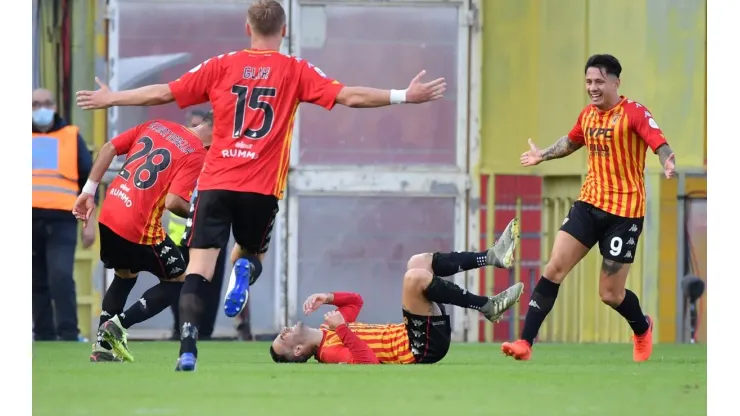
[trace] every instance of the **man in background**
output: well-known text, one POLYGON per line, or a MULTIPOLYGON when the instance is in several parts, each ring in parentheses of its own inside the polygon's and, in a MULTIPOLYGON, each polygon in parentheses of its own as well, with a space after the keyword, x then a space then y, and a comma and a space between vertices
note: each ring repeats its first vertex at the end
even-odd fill
MULTIPOLYGON (((214 278, 208 294, 205 298, 204 311, 204 316, 200 331, 200 340, 209 340, 212 336, 220 304, 220 298, 226 259, 226 247, 223 247, 218 258, 214 273, 214 278)), ((187 264, 189 260, 188 249, 181 240, 186 228, 186 220, 177 216, 169 214, 168 235, 176 242, 187 264)), ((195 127, 202 123, 207 112, 199 110, 193 110, 187 114, 184 126, 195 127)), ((171 340, 180 340, 179 315, 179 296, 177 301, 170 306, 174 320, 171 340)))
POLYGON ((186 118, 185 125, 192 128, 197 126, 202 123, 205 116, 207 112, 205 111, 195 109, 189 112, 186 118))
MULTIPOLYGON (((83 341, 79 336, 75 282, 73 277, 78 225, 71 211, 76 199, 88 178, 92 163, 92 156, 77 127, 69 124, 56 112, 56 104, 52 93, 45 89, 37 89, 32 92, 32 280, 32 307, 34 339, 38 341, 83 341)), ((88 248, 94 243, 97 224, 93 217, 82 230, 81 236, 83 247, 88 248)))

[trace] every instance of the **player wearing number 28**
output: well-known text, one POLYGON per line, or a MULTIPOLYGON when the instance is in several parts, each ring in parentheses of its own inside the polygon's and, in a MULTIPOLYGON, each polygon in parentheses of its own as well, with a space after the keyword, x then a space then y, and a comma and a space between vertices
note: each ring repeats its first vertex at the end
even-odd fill
POLYGON ((584 147, 588 154, 588 172, 578 200, 573 204, 556 237, 549 261, 532 294, 520 340, 502 344, 502 352, 519 360, 531 359, 532 346, 542 323, 554 304, 561 284, 570 270, 597 244, 603 258, 599 284, 599 293, 602 300, 625 318, 633 331, 633 359, 638 362, 648 360, 652 352, 652 319, 643 313, 637 296, 625 287, 627 276, 636 254, 637 242, 642 230, 645 211, 645 196, 644 173, 647 148, 657 154, 668 179, 675 174, 675 157, 662 132, 648 109, 642 105, 618 94, 622 66, 613 55, 595 55, 590 57, 585 66, 586 89, 591 101, 581 112, 569 134, 542 151, 529 140, 530 149, 521 155, 522 166, 533 166, 545 161, 564 157, 584 147))
POLYGON ((126 105, 157 105, 175 102, 182 108, 210 101, 215 113, 213 145, 207 156, 204 170, 199 178, 198 193, 193 204, 192 227, 186 231, 190 253, 187 275, 180 299, 181 340, 180 359, 175 370, 194 371, 197 354, 196 342, 204 287, 209 284, 220 248, 225 246, 232 231, 238 246, 232 254, 234 268, 224 304, 226 316, 236 316, 246 304, 249 286, 256 281, 262 270, 261 262, 268 249, 274 219, 287 181, 293 125, 299 103, 311 103, 330 110, 337 104, 358 108, 369 108, 405 103, 424 103, 442 98, 446 86, 444 78, 422 83, 423 70, 412 80, 406 90, 391 90, 346 86, 324 74, 321 70, 303 59, 281 54, 279 50, 287 31, 285 10, 277 0, 255 0, 247 12, 246 31, 251 43, 250 48, 219 55, 207 60, 169 84, 152 85, 129 91, 112 92, 103 83, 98 91, 78 91, 77 102, 84 110, 126 105))
POLYGON ((211 142, 213 117, 210 111, 200 125, 191 129, 166 120, 153 120, 134 127, 114 138, 102 147, 93 165, 89 178, 95 186, 85 185, 74 206, 73 213, 80 220, 87 221, 94 208, 94 194, 98 184, 116 155, 126 155, 126 159, 118 174, 107 189, 99 220, 100 242, 100 256, 106 268, 115 270, 115 276, 103 299, 97 343, 93 347, 92 361, 133 361, 126 342, 126 329, 156 315, 176 301, 182 286, 186 265, 183 257, 176 244, 167 235, 162 227, 161 218, 165 208, 182 217, 189 215, 189 202, 206 156, 206 148, 211 142), (124 312, 125 303, 141 271, 148 271, 160 279, 160 283, 146 291, 140 300, 124 312))

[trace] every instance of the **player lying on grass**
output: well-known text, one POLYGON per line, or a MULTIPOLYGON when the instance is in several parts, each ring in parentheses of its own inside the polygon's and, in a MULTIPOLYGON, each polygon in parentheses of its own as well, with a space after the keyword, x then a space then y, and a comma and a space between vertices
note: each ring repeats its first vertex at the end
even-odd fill
POLYGON ((270 352, 273 361, 281 363, 304 363, 312 357, 322 363, 374 364, 429 364, 438 362, 444 358, 450 347, 451 337, 450 317, 445 313, 444 303, 480 311, 489 321, 497 322, 504 312, 516 304, 522 294, 523 284, 519 283, 492 297, 476 295, 443 278, 461 271, 492 265, 502 268, 511 268, 519 234, 518 223, 516 218, 509 223, 503 235, 495 245, 486 252, 478 253, 462 252, 417 254, 410 258, 403 280, 402 295, 403 324, 367 324, 355 322, 363 304, 360 294, 338 292, 312 295, 304 302, 304 314, 310 314, 324 304, 335 305, 337 309, 326 314, 324 324, 318 329, 305 326, 300 322, 290 328, 284 328, 271 345, 270 352))
POLYGON ((115 270, 115 276, 102 301, 99 332, 90 361, 133 361, 126 344, 126 328, 155 316, 175 301, 182 287, 186 266, 185 261, 177 246, 167 235, 162 226, 161 217, 165 208, 177 215, 187 218, 190 206, 189 201, 201 171, 212 136, 213 113, 209 112, 200 125, 192 129, 167 120, 153 120, 130 129, 113 139, 102 147, 93 165, 88 181, 77 200, 73 212, 78 220, 87 221, 95 208, 94 197, 97 186, 116 155, 126 154, 126 160, 120 171, 108 188, 99 219, 100 243, 100 257, 106 268, 115 270), (160 279, 160 283, 147 290, 139 300, 124 313, 123 309, 140 271, 148 271, 160 279))

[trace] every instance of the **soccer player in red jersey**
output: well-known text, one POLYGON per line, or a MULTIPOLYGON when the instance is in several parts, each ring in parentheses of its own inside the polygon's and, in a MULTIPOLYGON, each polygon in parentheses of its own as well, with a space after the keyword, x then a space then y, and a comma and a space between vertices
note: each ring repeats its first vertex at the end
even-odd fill
POLYGON ((427 253, 414 255, 409 259, 403 280, 402 295, 403 324, 367 324, 355 322, 364 302, 359 294, 338 292, 312 295, 305 302, 303 308, 305 314, 311 314, 323 304, 336 305, 337 309, 325 315, 325 323, 319 328, 310 328, 300 323, 282 330, 270 346, 270 354, 274 362, 297 363, 306 362, 312 357, 322 363, 379 364, 431 364, 442 360, 449 350, 451 338, 450 318, 442 304, 449 304, 479 311, 489 320, 495 322, 520 299, 524 284, 518 283, 501 293, 491 297, 476 295, 441 277, 489 265, 510 269, 519 236, 518 221, 513 219, 495 246, 483 253, 427 253))
POLYGON ((251 48, 220 55, 207 60, 169 84, 152 85, 128 91, 111 92, 103 83, 98 91, 81 91, 77 93, 77 104, 84 109, 106 108, 112 106, 159 105, 175 101, 182 108, 210 101, 215 113, 213 148, 208 153, 205 168, 200 178, 189 237, 190 260, 180 302, 182 314, 181 347, 177 370, 193 371, 195 367, 197 330, 202 308, 201 287, 210 283, 219 249, 226 244, 231 230, 242 251, 231 259, 235 264, 224 306, 227 316, 237 316, 246 303, 248 288, 261 274, 261 261, 268 248, 274 219, 278 209, 278 199, 282 198, 287 178, 294 119, 299 103, 308 102, 330 110, 337 104, 358 108, 370 108, 402 103, 422 103, 442 98, 446 85, 443 77, 427 83, 421 82, 423 71, 414 78, 406 90, 385 90, 363 87, 350 87, 328 77, 318 68, 307 61, 277 52, 287 31, 285 11, 277 0, 257 0, 249 7, 246 28, 251 40, 251 48))
POLYGON ((597 243, 603 259, 599 283, 599 293, 603 302, 613 308, 626 319, 634 333, 633 359, 638 362, 648 360, 652 352, 652 319, 643 313, 637 296, 625 287, 627 276, 636 254, 637 242, 642 230, 645 211, 645 196, 644 173, 647 148, 657 154, 667 179, 675 174, 675 157, 660 128, 647 108, 618 94, 622 66, 613 55, 594 55, 589 58, 585 67, 586 89, 592 102, 582 110, 569 134, 544 150, 540 150, 529 140, 530 149, 521 155, 522 166, 533 166, 545 161, 564 157, 585 146, 588 153, 588 172, 579 197, 568 213, 556 237, 549 262, 531 297, 520 340, 502 345, 502 352, 519 360, 530 360, 532 344, 545 318, 554 305, 560 285, 568 273, 597 243))
POLYGON ((182 287, 186 265, 178 246, 167 236, 160 220, 165 209, 181 217, 188 217, 189 201, 206 156, 206 147, 211 143, 213 116, 209 111, 202 123, 193 129, 166 120, 152 120, 128 130, 104 145, 94 163, 88 181, 77 200, 73 212, 78 219, 87 221, 95 208, 94 195, 98 185, 116 155, 126 155, 125 163, 108 188, 99 219, 100 243, 100 257, 106 268, 115 270, 115 276, 103 299, 98 337, 90 361, 133 361, 126 343, 126 328, 155 316, 175 301, 182 287), (160 283, 146 291, 140 300, 123 313, 125 303, 140 271, 147 271, 160 278, 160 283))

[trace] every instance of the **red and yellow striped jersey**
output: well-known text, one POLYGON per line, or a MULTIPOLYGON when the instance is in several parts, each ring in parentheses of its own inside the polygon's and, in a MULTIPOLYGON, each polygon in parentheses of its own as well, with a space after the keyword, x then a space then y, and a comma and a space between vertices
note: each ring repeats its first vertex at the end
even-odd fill
POLYGON ((654 152, 666 142, 664 135, 647 108, 622 96, 620 102, 610 110, 603 111, 592 105, 585 107, 580 114, 577 121, 568 136, 571 141, 584 145, 588 152, 588 173, 580 193, 579 200, 593 205, 605 211, 618 216, 632 218, 645 217, 645 194, 644 175, 646 152, 649 147, 654 152))
POLYGON ((136 244, 155 245, 164 240, 166 235, 161 222, 161 217, 165 210, 165 201, 167 194, 174 194, 189 202, 203 166, 207 151, 198 137, 189 129, 179 124, 164 120, 155 120, 132 128, 111 140, 118 155, 126 154, 126 161, 116 177, 109 186, 103 203, 99 221, 121 237, 136 244))
MULTIPOLYGON (((387 364, 411 364, 416 362, 410 348, 406 324, 376 324, 348 323, 347 327, 361 340, 365 342, 375 355, 380 363, 387 364)), ((318 361, 325 363, 352 363, 352 356, 349 350, 343 343, 340 337, 337 333, 322 326, 324 337, 316 354, 318 361)))

